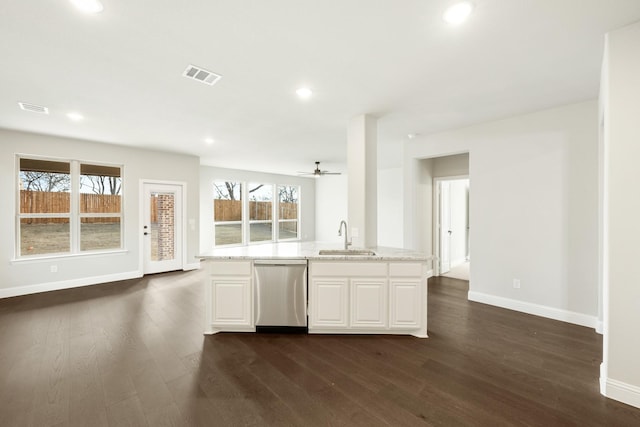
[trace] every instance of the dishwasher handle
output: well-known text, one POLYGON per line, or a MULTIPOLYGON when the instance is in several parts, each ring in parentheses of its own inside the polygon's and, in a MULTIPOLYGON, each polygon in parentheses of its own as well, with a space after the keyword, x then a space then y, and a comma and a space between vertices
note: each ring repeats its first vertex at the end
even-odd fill
POLYGON ((254 265, 276 266, 297 265, 307 265, 307 259, 259 259, 254 261, 254 265))

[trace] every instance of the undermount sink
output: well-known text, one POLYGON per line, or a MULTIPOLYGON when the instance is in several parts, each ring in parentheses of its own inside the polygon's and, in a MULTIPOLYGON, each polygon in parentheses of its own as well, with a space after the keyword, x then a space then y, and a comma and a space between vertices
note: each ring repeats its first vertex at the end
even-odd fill
POLYGON ((357 256, 375 256, 375 252, 367 249, 326 249, 319 251, 319 255, 341 255, 350 256, 348 255, 357 256))

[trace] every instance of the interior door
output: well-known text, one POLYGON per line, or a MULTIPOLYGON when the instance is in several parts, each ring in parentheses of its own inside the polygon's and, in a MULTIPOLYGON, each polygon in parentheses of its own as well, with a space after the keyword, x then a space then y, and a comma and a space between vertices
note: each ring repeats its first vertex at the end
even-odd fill
POLYGON ((149 274, 183 269, 182 242, 182 185, 169 184, 143 183, 143 190, 144 206, 143 213, 144 217, 142 224, 144 259, 143 266, 144 274, 149 274))
POLYGON ((450 269, 451 259, 450 260, 451 248, 451 236, 452 232, 451 225, 451 207, 450 186, 450 182, 440 181, 440 210, 439 214, 440 220, 440 269, 439 274, 447 273, 450 269))

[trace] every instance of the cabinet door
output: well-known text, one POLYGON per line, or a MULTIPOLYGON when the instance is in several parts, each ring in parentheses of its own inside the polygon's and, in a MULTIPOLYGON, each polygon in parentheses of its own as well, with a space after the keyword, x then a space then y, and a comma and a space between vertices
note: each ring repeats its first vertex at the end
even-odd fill
POLYGON ((329 279, 312 279, 310 295, 311 308, 310 327, 346 328, 348 324, 347 312, 348 308, 348 282, 346 278, 333 278, 329 279))
POLYGON ((387 283, 386 279, 351 279, 351 297, 350 326, 356 328, 376 328, 378 329, 387 327, 387 283))
POLYGON ((421 323, 421 307, 423 304, 421 300, 423 296, 420 280, 402 279, 390 279, 390 328, 415 329, 420 327, 421 323))
POLYGON ((240 326, 252 326, 250 295, 250 278, 217 278, 213 277, 211 281, 212 313, 212 324, 218 326, 225 326, 229 325, 240 326))

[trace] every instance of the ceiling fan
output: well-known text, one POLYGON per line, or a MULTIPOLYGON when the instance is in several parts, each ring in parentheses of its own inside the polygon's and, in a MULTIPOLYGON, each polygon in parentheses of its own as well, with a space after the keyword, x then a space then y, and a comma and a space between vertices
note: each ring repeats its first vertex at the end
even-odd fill
POLYGON ((298 172, 299 175, 304 176, 309 176, 309 175, 313 176, 334 175, 339 175, 342 173, 338 172, 332 172, 320 169, 320 163, 321 162, 317 161, 315 163, 316 167, 314 171, 312 172, 298 172))

